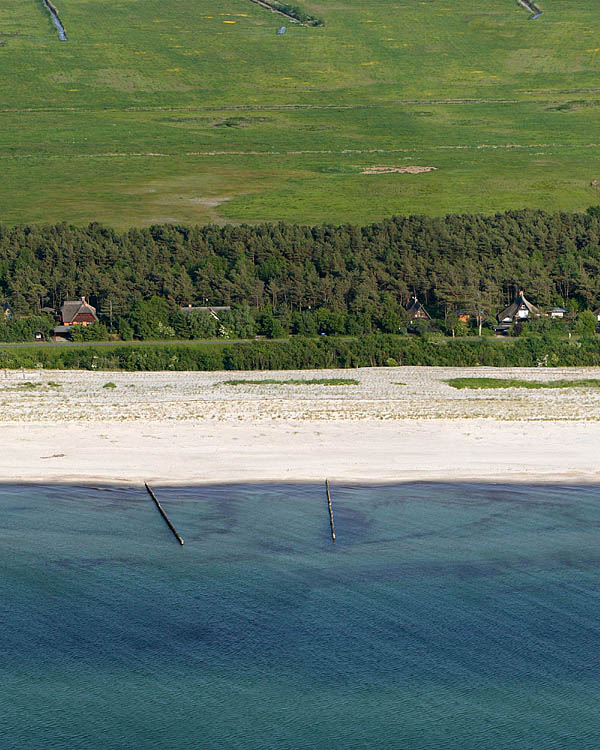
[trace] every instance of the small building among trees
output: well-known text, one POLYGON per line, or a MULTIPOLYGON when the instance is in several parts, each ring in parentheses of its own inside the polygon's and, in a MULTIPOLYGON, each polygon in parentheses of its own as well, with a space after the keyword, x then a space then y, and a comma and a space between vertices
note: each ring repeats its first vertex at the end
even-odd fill
POLYGON ((416 296, 414 296, 409 307, 407 309, 407 313, 409 321, 412 322, 416 320, 431 320, 431 317, 422 304, 421 304, 416 296))
POLYGON ((514 301, 510 305, 497 315, 498 324, 495 328, 496 333, 506 333, 513 324, 521 323, 531 317, 540 317, 541 313, 539 309, 532 304, 526 299, 522 290, 520 290, 514 301))
POLYGON ((73 326, 87 326, 99 321, 96 312, 96 308, 86 302, 85 297, 76 300, 69 300, 65 301, 59 310, 56 321, 57 323, 53 330, 53 336, 59 339, 70 339, 73 326))
POLYGON ((71 301, 65 301, 59 311, 60 320, 61 326, 81 325, 85 326, 90 325, 98 321, 95 307, 86 302, 85 297, 81 297, 79 300, 71 301))

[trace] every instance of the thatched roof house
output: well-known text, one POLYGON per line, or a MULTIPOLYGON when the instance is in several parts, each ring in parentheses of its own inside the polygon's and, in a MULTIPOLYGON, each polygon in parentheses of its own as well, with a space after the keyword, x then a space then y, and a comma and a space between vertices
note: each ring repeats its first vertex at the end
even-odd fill
POLYGON ((540 310, 529 302, 525 297, 523 291, 519 291, 518 295, 512 303, 504 310, 497 315, 497 319, 500 324, 507 323, 511 323, 531 317, 539 317, 541 314, 540 310))
POLYGON ((416 296, 414 296, 409 307, 407 308, 407 312, 409 319, 411 322, 417 319, 427 320, 431 320, 431 317, 423 306, 419 301, 416 296))
POLYGON ((67 326, 79 324, 82 325, 88 325, 97 321, 96 308, 86 302, 85 297, 81 297, 79 300, 71 301, 65 301, 59 311, 61 322, 63 326, 67 326))
POLYGON ((494 328, 497 333, 503 333, 507 331, 512 324, 521 322, 531 317, 541 317, 541 311, 526 299, 522 290, 520 290, 514 301, 505 309, 498 314, 497 318, 499 325, 494 328))

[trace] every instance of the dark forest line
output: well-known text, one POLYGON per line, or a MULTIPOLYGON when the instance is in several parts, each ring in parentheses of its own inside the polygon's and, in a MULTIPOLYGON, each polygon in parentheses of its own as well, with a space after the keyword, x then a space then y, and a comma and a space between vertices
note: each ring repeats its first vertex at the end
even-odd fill
POLYGON ((567 307, 571 314, 600 307, 600 211, 591 208, 586 214, 549 214, 538 211, 513 211, 493 216, 399 217, 362 227, 349 225, 308 227, 281 223, 233 226, 192 226, 162 225, 120 232, 95 223, 83 228, 68 225, 0 227, 0 298, 11 306, 15 319, 0 324, 0 339, 26 340, 34 329, 51 329, 54 320, 43 309, 57 309, 63 301, 84 295, 97 308, 101 323, 85 335, 103 337, 110 331, 125 339, 138 339, 250 338, 254 336, 395 333, 406 330, 406 308, 416 293, 432 317, 444 321, 458 311, 481 315, 489 329, 500 312, 522 288, 530 301, 542 309, 557 305, 567 307), (181 311, 187 306, 232 305, 218 321, 206 313, 195 315, 181 311))

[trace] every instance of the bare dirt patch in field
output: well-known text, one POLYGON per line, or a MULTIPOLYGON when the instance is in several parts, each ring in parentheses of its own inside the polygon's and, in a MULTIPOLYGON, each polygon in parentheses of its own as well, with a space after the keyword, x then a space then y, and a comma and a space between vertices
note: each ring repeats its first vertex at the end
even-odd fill
POLYGON ((390 173, 411 174, 418 174, 437 170, 437 168, 432 166, 405 166, 401 167, 379 166, 374 166, 362 170, 361 174, 386 174, 390 173))

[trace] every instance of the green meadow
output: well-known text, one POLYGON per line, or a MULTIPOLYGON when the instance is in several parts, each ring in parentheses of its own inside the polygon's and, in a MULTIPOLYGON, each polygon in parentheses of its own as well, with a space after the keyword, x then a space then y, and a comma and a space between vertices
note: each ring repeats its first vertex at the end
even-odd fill
POLYGON ((55 0, 69 40, 61 43, 41 0, 4 0, 0 7, 0 222, 100 221, 122 227, 163 222, 370 222, 395 214, 499 211, 526 207, 574 211, 600 202, 600 191, 591 183, 599 178, 600 38, 596 0, 543 0, 543 16, 535 21, 513 0, 431 0, 396 2, 380 0, 323 0, 296 4, 326 21, 322 28, 300 26, 247 0, 217 3, 204 0, 55 0), (380 167, 435 167, 424 173, 363 174, 365 169, 380 167), (288 26, 285 35, 275 34, 280 25, 288 26))

